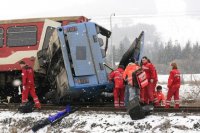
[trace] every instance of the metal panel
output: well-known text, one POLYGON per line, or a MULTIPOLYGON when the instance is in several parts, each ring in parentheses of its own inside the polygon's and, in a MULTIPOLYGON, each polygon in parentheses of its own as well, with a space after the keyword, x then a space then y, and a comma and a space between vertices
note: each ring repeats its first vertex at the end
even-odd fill
POLYGON ((129 59, 134 57, 137 62, 140 63, 142 56, 144 44, 144 31, 142 31, 138 38, 135 39, 129 48, 124 54, 121 59, 119 64, 124 66, 126 67, 128 65, 129 61, 129 59))
POLYGON ((91 22, 87 22, 89 23, 86 23, 88 35, 89 39, 90 38, 89 42, 90 40, 90 44, 93 58, 94 58, 94 63, 96 71, 97 77, 98 77, 98 81, 101 85, 101 83, 106 83, 107 81, 107 77, 106 72, 103 65, 102 65, 104 61, 103 56, 101 50, 100 44, 99 43, 101 42, 97 41, 96 41, 93 39, 95 34, 98 39, 97 31, 95 30, 97 29, 95 24, 91 22))
POLYGON ((68 53, 67 52, 65 40, 63 30, 60 28, 58 28, 58 34, 59 40, 61 44, 61 48, 63 57, 64 63, 67 73, 67 78, 69 79, 67 79, 69 83, 70 88, 72 86, 74 86, 74 82, 71 69, 70 67, 70 63, 68 53))
POLYGON ((71 54, 73 65, 75 71, 75 75, 77 76, 90 75, 94 75, 95 73, 94 66, 91 55, 91 50, 89 46, 90 46, 90 42, 88 38, 87 31, 84 23, 76 25, 72 24, 64 27, 65 33, 66 35, 67 33, 67 38, 70 46, 69 46, 71 54))

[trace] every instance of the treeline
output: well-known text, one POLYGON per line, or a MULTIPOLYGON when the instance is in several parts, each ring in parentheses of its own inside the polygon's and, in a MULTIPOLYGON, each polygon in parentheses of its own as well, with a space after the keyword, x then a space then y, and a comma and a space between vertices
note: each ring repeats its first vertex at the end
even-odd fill
MULTIPOLYGON (((169 64, 174 61, 177 62, 178 66, 182 73, 186 73, 191 74, 196 73, 200 73, 200 46, 199 42, 193 43, 192 44, 189 40, 186 44, 181 44, 177 41, 173 42, 170 39, 167 43, 159 42, 155 41, 154 43, 149 45, 145 44, 144 51, 143 55, 144 55, 150 58, 150 59, 155 65, 159 74, 168 74, 170 69, 170 68, 169 64)), ((130 41, 126 36, 120 43, 118 47, 114 46, 113 46, 112 50, 113 52, 113 60, 117 66, 117 62, 119 62, 121 58, 130 45, 130 41)), ((112 54, 108 54, 107 61, 111 63, 112 55, 112 54)))

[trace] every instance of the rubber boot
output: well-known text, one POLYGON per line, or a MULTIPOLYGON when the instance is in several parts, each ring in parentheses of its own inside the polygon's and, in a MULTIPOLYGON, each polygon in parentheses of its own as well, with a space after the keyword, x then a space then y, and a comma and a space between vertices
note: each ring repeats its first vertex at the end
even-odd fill
POLYGON ((179 109, 179 104, 175 104, 174 108, 177 109, 179 109))
POLYGON ((155 107, 159 107, 161 105, 157 102, 155 102, 154 105, 155 107))
POLYGON ((38 103, 36 104, 35 105, 36 110, 37 109, 41 109, 41 105, 42 104, 38 103))
POLYGON ((166 110, 167 109, 170 108, 170 105, 165 105, 166 110))

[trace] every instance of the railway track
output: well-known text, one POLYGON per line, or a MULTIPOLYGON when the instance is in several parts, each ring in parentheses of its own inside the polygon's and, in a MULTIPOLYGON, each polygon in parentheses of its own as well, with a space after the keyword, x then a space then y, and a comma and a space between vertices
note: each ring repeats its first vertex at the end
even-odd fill
MULTIPOLYGON (((74 106, 79 107, 79 111, 92 111, 109 112, 126 112, 126 109, 124 108, 116 109, 112 106, 114 105, 94 105, 90 106, 86 105, 81 106, 79 105, 73 105, 72 107, 74 106)), ((181 112, 188 113, 200 113, 200 107, 193 107, 187 106, 183 106, 178 109, 171 108, 167 109, 166 109, 162 107, 157 107, 151 112, 154 113, 160 112, 167 113, 181 112)), ((0 110, 3 111, 16 111, 20 105, 21 104, 11 103, 13 104, 9 103, 11 104, 0 104, 0 110)), ((43 104, 42 107, 43 108, 39 111, 54 110, 61 110, 65 109, 65 106, 61 106, 50 104, 43 104)))
POLYGON ((174 107, 167 109, 163 108, 159 107, 160 108, 154 108, 154 111, 152 112, 161 112, 174 113, 174 112, 179 113, 183 113, 181 112, 188 113, 200 113, 200 107, 193 107, 187 106, 183 106, 178 109, 172 108, 174 107))

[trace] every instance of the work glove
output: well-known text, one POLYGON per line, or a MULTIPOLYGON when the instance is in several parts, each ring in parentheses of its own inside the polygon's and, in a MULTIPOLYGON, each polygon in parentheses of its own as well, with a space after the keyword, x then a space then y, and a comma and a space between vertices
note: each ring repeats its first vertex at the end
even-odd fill
POLYGON ((24 87, 26 86, 21 87, 23 88, 23 90, 27 89, 24 87))
POLYGON ((154 81, 154 79, 150 79, 150 83, 153 83, 154 81))

